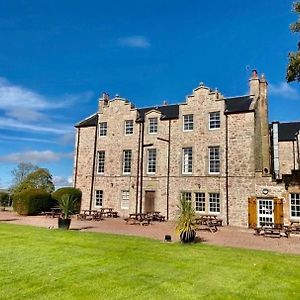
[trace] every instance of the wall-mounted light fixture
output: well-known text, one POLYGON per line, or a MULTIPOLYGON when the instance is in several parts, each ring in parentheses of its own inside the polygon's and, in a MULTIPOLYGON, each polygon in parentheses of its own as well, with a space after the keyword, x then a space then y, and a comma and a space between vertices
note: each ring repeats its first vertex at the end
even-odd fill
POLYGON ((263 188, 262 191, 263 194, 266 195, 270 192, 269 191, 267 188, 263 188))

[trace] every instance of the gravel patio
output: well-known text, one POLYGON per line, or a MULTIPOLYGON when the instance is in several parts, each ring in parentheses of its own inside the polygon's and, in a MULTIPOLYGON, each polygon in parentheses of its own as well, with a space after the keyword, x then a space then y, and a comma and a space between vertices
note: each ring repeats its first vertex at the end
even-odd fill
MULTIPOLYGON (((250 229, 228 226, 220 228, 215 234, 205 230, 197 231, 197 235, 203 242, 208 244, 251 249, 265 250, 285 253, 300 254, 300 235, 292 235, 288 238, 283 237, 279 238, 270 238, 254 235, 254 230, 250 229)), ((133 235, 151 238, 163 241, 166 234, 171 235, 173 241, 179 241, 175 233, 175 222, 153 222, 153 224, 147 226, 133 225, 126 224, 123 218, 107 218, 101 221, 80 221, 75 218, 72 219, 71 228, 73 230, 90 231, 126 235, 133 235)), ((43 216, 20 216, 13 212, 9 211, 0 211, 0 222, 15 224, 37 226, 52 229, 57 228, 57 218, 51 218, 43 216)))

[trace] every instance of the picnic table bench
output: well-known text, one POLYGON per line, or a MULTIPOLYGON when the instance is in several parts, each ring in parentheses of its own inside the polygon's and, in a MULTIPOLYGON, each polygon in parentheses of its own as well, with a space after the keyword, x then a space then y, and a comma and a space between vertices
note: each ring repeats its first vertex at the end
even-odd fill
POLYGON ((204 230, 206 229, 214 233, 218 231, 218 227, 223 225, 221 224, 223 223, 222 219, 218 219, 217 216, 211 215, 201 215, 201 216, 195 219, 195 221, 198 226, 197 230, 204 230))
POLYGON ((61 208, 57 207, 53 207, 49 209, 51 210, 41 213, 47 217, 53 217, 51 218, 59 217, 61 214, 61 208))
POLYGON ((143 225, 147 225, 151 224, 151 220, 147 215, 146 213, 130 213, 128 217, 124 219, 126 222, 126 224, 134 225, 136 224, 143 225))
POLYGON ((265 237, 278 238, 279 238, 282 236, 289 237, 291 232, 291 229, 289 225, 279 224, 274 223, 270 222, 263 222, 259 226, 255 228, 255 235, 261 235, 265 237))

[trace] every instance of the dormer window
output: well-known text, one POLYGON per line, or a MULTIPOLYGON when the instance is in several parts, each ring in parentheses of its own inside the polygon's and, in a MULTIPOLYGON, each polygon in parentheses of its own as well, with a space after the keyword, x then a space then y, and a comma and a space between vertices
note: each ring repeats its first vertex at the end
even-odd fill
POLYGON ((194 126, 192 125, 194 125, 193 118, 193 114, 189 114, 187 115, 183 115, 183 131, 193 131, 194 126))
POLYGON ((102 122, 100 123, 99 124, 99 136, 107 136, 107 122, 102 122))
POLYGON ((219 111, 217 112, 213 112, 209 113, 209 129, 212 130, 219 129, 220 127, 220 113, 219 111))
POLYGON ((148 127, 149 129, 148 130, 149 134, 156 134, 158 131, 158 118, 149 118, 149 124, 148 122, 149 127, 148 127))

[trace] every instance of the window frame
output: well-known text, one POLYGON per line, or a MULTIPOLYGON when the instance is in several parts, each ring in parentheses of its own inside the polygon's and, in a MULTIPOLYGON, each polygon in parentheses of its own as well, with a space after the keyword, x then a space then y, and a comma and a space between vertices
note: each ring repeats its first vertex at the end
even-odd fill
POLYGON ((208 149, 209 153, 208 154, 208 170, 209 174, 213 175, 218 174, 220 174, 221 170, 221 165, 220 167, 221 162, 220 155, 220 146, 209 146, 208 149), (218 150, 218 158, 213 157, 211 156, 216 154, 215 153, 211 153, 211 150, 218 150), (216 166, 218 166, 218 170, 216 171, 215 172, 216 166))
POLYGON ((148 118, 148 133, 151 134, 157 134, 158 132, 158 118, 156 117, 150 117, 152 118, 148 118), (155 121, 153 124, 152 121, 155 121))
POLYGON ((206 196, 205 192, 194 192, 194 198, 195 208, 195 212, 198 213, 205 214, 206 212, 206 206, 207 208, 206 200, 206 196), (201 206, 202 206, 203 208, 203 210, 196 209, 201 206), (200 204, 197 205, 197 202, 201 203, 202 200, 202 205, 200 204), (196 196, 199 195, 199 197, 196 196))
POLYGON ((192 202, 193 200, 193 196, 191 191, 181 191, 180 193, 180 197, 182 201, 184 199, 184 195, 188 195, 190 197, 185 197, 185 200, 189 202, 192 202))
POLYGON ((104 150, 100 150, 98 151, 97 152, 97 174, 101 174, 100 175, 104 174, 105 170, 105 152, 104 150), (103 154, 102 158, 101 156, 100 158, 100 154, 103 154), (99 171, 100 169, 101 166, 101 171, 99 171))
POLYGON ((108 127, 107 122, 100 122, 99 125, 99 137, 102 137, 107 136, 108 127))
POLYGON ((122 167, 122 173, 125 175, 131 174, 132 160, 132 150, 130 149, 127 149, 123 150, 123 157, 122 162, 123 160, 122 167), (126 153, 130 153, 130 156, 129 165, 126 165, 126 161, 127 163, 129 162, 127 161, 126 160, 126 153), (125 171, 126 166, 127 167, 129 167, 130 171, 125 171))
POLYGON ((157 149, 155 148, 149 148, 151 149, 147 149, 147 174, 154 175, 152 174, 156 174, 157 166, 157 149), (152 152, 152 154, 151 155, 155 153, 155 155, 154 159, 150 157, 150 152, 152 152), (155 169, 153 170, 155 171, 149 171, 150 167, 155 169))
POLYGON ((95 190, 95 194, 94 207, 99 207, 99 208, 103 207, 103 197, 104 193, 103 190, 95 190), (100 202, 99 206, 98 204, 97 206, 97 200, 101 201, 100 202))
POLYGON ((124 132, 125 136, 133 135, 134 131, 134 121, 132 120, 125 120, 124 127, 124 132))
POLYGON ((182 174, 192 174, 193 172, 193 148, 191 147, 183 147, 182 150, 182 174), (186 153, 184 152, 187 151, 191 151, 187 153, 186 153), (187 154, 187 157, 186 155, 187 154))
POLYGON ((209 130, 216 130, 221 128, 221 124, 220 111, 213 111, 215 112, 210 112, 209 115, 209 130))
POLYGON ((194 114, 185 114, 187 115, 183 115, 183 132, 190 132, 194 130, 194 114), (191 121, 190 119, 191 117, 191 121))
POLYGON ((122 190, 121 193, 121 199, 120 208, 124 210, 129 210, 130 202, 130 191, 128 190, 122 190), (127 201, 127 206, 125 205, 124 207, 124 201, 127 201), (127 194, 125 199, 125 197, 124 197, 125 193, 127 194))
POLYGON ((300 193, 290 193, 289 198, 290 201, 289 205, 290 213, 290 218, 293 219, 300 219, 300 193), (296 208, 299 207, 299 216, 293 216, 292 214, 294 210, 296 214, 297 212, 296 208), (297 197, 294 199, 292 199, 292 195, 294 195, 297 197), (292 201, 295 201, 295 204, 292 205, 292 201), (291 208, 295 207, 294 208, 294 209, 291 208))
POLYGON ((208 193, 208 213, 211 214, 220 214, 221 212, 221 202, 220 193, 216 193, 214 192, 212 193, 208 193), (210 208, 212 208, 212 204, 216 204, 215 205, 216 210, 214 211, 210 208), (214 202, 213 202, 210 200, 218 200, 214 202), (215 196, 217 197, 214 197, 215 196))

